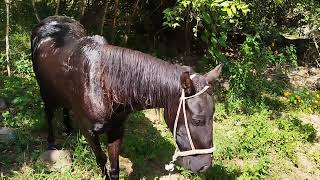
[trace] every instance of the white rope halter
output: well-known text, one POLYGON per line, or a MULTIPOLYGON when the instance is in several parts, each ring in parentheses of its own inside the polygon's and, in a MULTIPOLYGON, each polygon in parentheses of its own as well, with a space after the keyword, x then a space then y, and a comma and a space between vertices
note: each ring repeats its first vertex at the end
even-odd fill
MULTIPOLYGON (((179 157, 194 155, 199 154, 207 154, 212 153, 215 149, 214 145, 212 148, 206 149, 196 149, 193 143, 189 128, 186 114, 186 110, 185 106, 187 98, 188 99, 193 98, 200 95, 206 91, 210 86, 205 86, 202 90, 191 96, 186 97, 184 89, 182 89, 182 93, 180 99, 179 105, 178 108, 177 113, 174 124, 173 133, 174 138, 175 142, 176 142, 176 131, 181 108, 181 105, 183 109, 184 121, 187 133, 188 138, 190 143, 191 149, 191 150, 184 151, 180 151, 178 146, 177 143, 175 143, 176 148, 175 152, 172 157, 172 159, 170 163, 165 165, 165 169, 170 172, 172 172, 174 169, 174 163, 177 159, 179 157)), ((197 75, 195 74, 194 74, 189 77, 192 79, 197 75)))

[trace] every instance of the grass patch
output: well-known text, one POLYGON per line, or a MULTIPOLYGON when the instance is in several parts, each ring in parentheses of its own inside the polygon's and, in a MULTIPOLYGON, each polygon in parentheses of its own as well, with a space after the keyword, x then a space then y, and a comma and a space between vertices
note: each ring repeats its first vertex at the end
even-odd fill
MULTIPOLYGON (((213 166, 205 174, 194 174, 180 167, 177 168, 177 172, 189 179, 241 179, 282 178, 283 174, 287 175, 298 170, 311 176, 319 175, 320 160, 318 151, 309 151, 306 158, 315 166, 310 169, 302 168, 299 155, 303 149, 305 151, 317 145, 317 131, 312 124, 307 124, 300 119, 300 108, 289 107, 290 99, 281 94, 281 97, 270 96, 268 106, 258 108, 249 113, 240 109, 228 112, 228 108, 223 104, 217 104, 214 128, 214 142, 217 148, 213 156, 213 166), (274 104, 282 108, 278 110, 270 108, 274 104)), ((72 155, 72 168, 62 172, 51 172, 38 161, 38 157, 46 149, 45 126, 43 108, 35 80, 31 77, 14 77, 9 78, 5 77, 1 78, 0 95, 9 103, 10 109, 3 113, 4 119, 0 122, 0 126, 16 128, 17 140, 13 143, 0 145, 0 177, 6 179, 102 179, 100 171, 96 164, 94 155, 84 138, 76 130, 72 136, 61 136, 60 128, 62 115, 58 116, 55 121, 58 127, 57 140, 61 148, 70 150, 72 155)), ((155 179, 168 174, 164 169, 164 164, 168 163, 174 150, 174 142, 171 134, 167 129, 162 117, 151 110, 131 114, 125 127, 126 131, 122 148, 122 156, 128 158, 132 163, 133 172, 129 174, 122 168, 120 173, 121 179, 155 179)), ((234 105, 241 107, 241 101, 235 101, 234 105)), ((102 143, 104 150, 106 145, 102 143)))

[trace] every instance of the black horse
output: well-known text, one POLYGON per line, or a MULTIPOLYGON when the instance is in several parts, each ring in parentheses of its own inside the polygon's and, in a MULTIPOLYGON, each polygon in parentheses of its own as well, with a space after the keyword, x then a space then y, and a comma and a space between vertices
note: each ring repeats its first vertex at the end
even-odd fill
POLYGON ((60 107, 71 110, 74 114, 74 121, 79 125, 82 132, 95 154, 97 162, 106 178, 119 179, 119 153, 123 132, 123 123, 130 112, 151 108, 164 108, 166 123, 171 131, 175 133, 177 148, 182 154, 176 156, 181 165, 195 172, 203 172, 211 166, 213 117, 214 106, 211 94, 211 83, 221 74, 222 64, 205 75, 193 74, 191 79, 192 70, 182 66, 171 64, 146 54, 125 48, 109 45, 102 36, 86 36, 86 32, 80 24, 69 17, 53 16, 45 19, 33 29, 31 42, 33 66, 40 88, 41 95, 44 102, 46 115, 49 126, 48 143, 53 146, 54 140, 51 122, 54 110, 60 107), (107 161, 107 157, 100 147, 99 134, 106 133, 108 141, 108 154, 111 166, 108 174, 105 165, 107 161))

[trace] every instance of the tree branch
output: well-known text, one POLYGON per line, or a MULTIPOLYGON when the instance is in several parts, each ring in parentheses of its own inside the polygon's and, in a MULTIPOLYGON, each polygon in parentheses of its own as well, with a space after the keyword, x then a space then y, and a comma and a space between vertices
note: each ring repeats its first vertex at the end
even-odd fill
POLYGON ((103 14, 101 21, 100 34, 101 35, 103 35, 104 26, 105 22, 105 18, 108 8, 109 2, 108 0, 105 4, 105 6, 103 14))
POLYGON ((55 12, 55 15, 58 15, 60 4, 60 0, 57 0, 57 4, 55 12))
POLYGON ((35 5, 35 1, 33 0, 31 0, 33 8, 37 21, 40 22, 41 20, 39 17, 38 13, 37 12, 36 6, 35 5))
POLYGON ((10 25, 9 21, 10 11, 9 12, 10 6, 10 0, 5 0, 6 8, 6 35, 5 39, 6 43, 6 54, 7 70, 8 76, 11 76, 11 71, 10 67, 9 52, 10 47, 9 44, 9 35, 10 25))

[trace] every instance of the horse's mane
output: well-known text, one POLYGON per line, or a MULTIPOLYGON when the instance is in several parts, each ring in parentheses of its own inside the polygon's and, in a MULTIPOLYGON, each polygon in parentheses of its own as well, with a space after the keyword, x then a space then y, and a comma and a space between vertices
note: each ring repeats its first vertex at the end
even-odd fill
POLYGON ((113 94, 116 96, 113 100, 121 99, 125 99, 125 104, 137 104, 154 107, 165 107, 170 108, 171 104, 175 100, 179 98, 181 92, 180 77, 183 71, 187 71, 182 66, 171 64, 147 54, 125 48, 109 45, 104 46, 103 60, 105 64, 105 72, 107 76, 106 83, 106 87, 113 90, 113 94))

